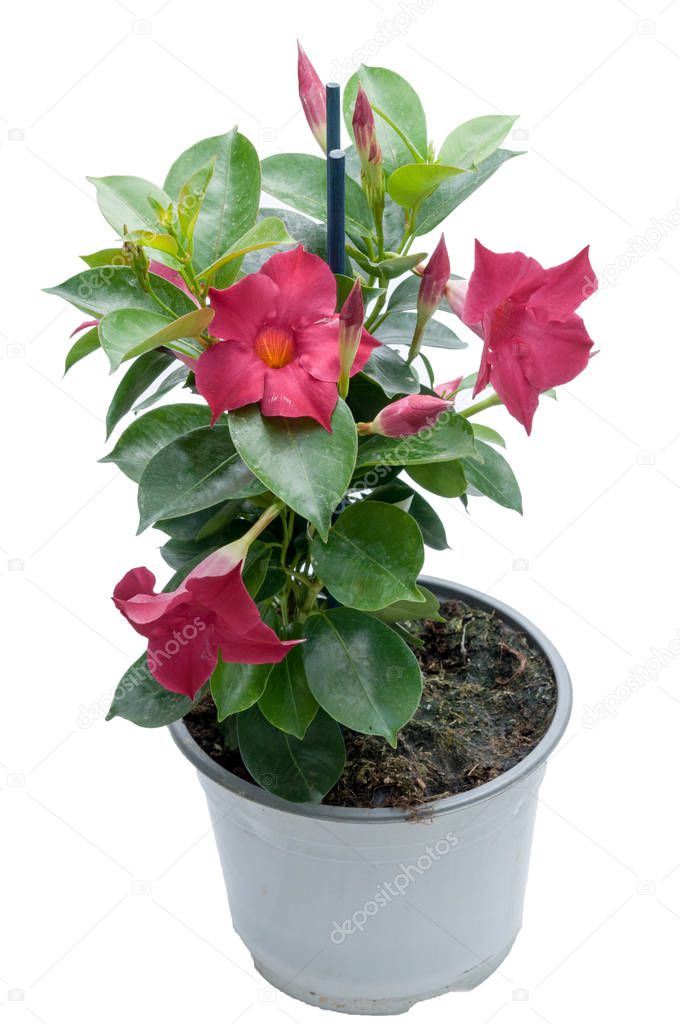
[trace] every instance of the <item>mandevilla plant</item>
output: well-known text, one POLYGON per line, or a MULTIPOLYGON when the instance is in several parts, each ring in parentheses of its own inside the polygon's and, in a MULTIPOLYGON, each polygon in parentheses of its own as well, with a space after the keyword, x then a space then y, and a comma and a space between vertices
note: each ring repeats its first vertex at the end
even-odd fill
MULTIPOLYGON (((176 574, 160 592, 147 568, 129 570, 114 589, 113 603, 148 644, 146 653, 123 675, 109 713, 151 728, 176 721, 210 690, 226 742, 238 746, 247 771, 263 786, 292 801, 320 800, 336 783, 346 763, 342 727, 397 742, 398 731, 412 717, 421 696, 421 673, 412 649, 414 620, 437 617, 438 599, 418 583, 425 546, 447 548, 444 526, 421 492, 462 499, 477 493, 521 512, 521 495, 497 432, 476 422, 477 413, 500 403, 530 432, 540 395, 572 379, 587 366, 592 342, 575 310, 596 285, 586 250, 551 270, 519 252, 497 254, 477 241, 471 280, 453 277, 443 234, 430 255, 412 248, 515 154, 500 147, 515 118, 485 115, 455 127, 435 153, 419 98, 404 78, 385 68, 361 67, 344 88, 344 116, 355 145, 346 150, 346 273, 334 276, 325 261, 326 167, 323 156, 279 153, 260 162, 252 144, 236 130, 197 142, 174 161, 162 188, 138 177, 92 178, 102 214, 119 239, 116 245, 83 257, 88 268, 49 291, 71 302, 87 316, 66 359, 66 369, 101 348, 114 372, 127 363, 106 415, 108 435, 131 412, 136 415, 105 458, 138 484, 140 531, 152 526, 168 535, 161 554, 176 574), (483 341, 478 373, 463 377, 454 354, 466 344, 434 314, 450 310, 483 341), (425 348, 449 350, 452 381, 436 383, 425 348), (467 391, 484 398, 456 412, 467 391), (157 404, 179 388, 188 400, 157 404), (261 207, 261 191, 286 206, 261 207)), ((309 60, 300 48, 298 70, 301 103, 315 138, 325 150, 326 94, 309 60)))

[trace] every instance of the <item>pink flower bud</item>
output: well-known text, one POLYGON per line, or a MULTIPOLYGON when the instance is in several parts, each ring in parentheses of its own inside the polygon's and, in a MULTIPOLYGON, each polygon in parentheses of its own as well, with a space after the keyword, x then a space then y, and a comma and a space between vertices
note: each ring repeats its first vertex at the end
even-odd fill
POLYGON ((299 95, 305 115, 311 131, 325 154, 326 151, 326 132, 327 118, 325 89, 314 67, 298 41, 298 75, 299 95))
POLYGON ((424 269, 418 295, 417 308, 419 321, 427 322, 437 308, 444 294, 450 275, 450 262, 443 233, 441 238, 424 269))
POLYGON ((467 281, 463 280, 449 280, 445 288, 445 293, 446 299, 453 312, 461 318, 464 305, 467 288, 467 281))
POLYGON ((437 395, 453 404, 453 399, 461 384, 464 377, 461 376, 448 382, 440 384, 435 387, 435 391, 437 395))
POLYGON ((382 154, 377 139, 374 116, 369 99, 363 87, 359 85, 356 98, 352 121, 353 130, 358 153, 363 167, 367 164, 377 165, 382 164, 382 154))
POLYGON ((427 395, 410 395, 392 403, 381 410, 371 423, 358 423, 359 434, 378 434, 389 437, 405 437, 414 435, 425 429, 435 426, 440 416, 450 408, 450 402, 438 397, 427 395))
POLYGON ((364 316, 364 306, 360 279, 357 278, 340 311, 339 318, 339 353, 340 373, 338 387, 341 397, 346 398, 348 390, 350 373, 361 341, 364 316))

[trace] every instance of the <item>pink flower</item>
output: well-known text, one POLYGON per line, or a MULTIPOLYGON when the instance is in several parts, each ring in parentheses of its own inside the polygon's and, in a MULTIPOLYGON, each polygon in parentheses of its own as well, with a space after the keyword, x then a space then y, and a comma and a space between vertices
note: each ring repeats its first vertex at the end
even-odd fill
POLYGON ((482 334, 484 345, 479 373, 473 397, 490 383, 510 412, 530 432, 540 392, 570 381, 586 368, 593 343, 581 319, 574 311, 592 293, 595 277, 585 248, 572 259, 556 267, 545 269, 536 261, 519 252, 496 254, 476 241, 475 267, 465 294, 462 311, 462 320, 482 334))
POLYGON ((451 407, 451 402, 442 398, 428 395, 409 395, 390 404, 381 410, 371 423, 359 423, 357 427, 360 434, 378 434, 390 437, 404 437, 414 435, 426 428, 434 426, 441 415, 451 407))
POLYGON ((248 547, 241 541, 237 541, 211 554, 191 572, 174 592, 154 594, 155 577, 147 568, 136 568, 127 573, 115 588, 113 598, 115 605, 137 632, 148 639, 147 659, 150 672, 162 686, 171 691, 184 694, 192 699, 213 673, 219 652, 224 661, 250 664, 279 663, 297 641, 280 641, 275 632, 262 622, 256 605, 246 590, 241 577, 242 564, 248 547))
MULTIPOLYGON (((201 355, 196 365, 196 387, 211 408, 214 422, 224 412, 258 402, 264 416, 311 417, 330 431, 330 422, 337 400, 337 383, 340 373, 339 348, 339 318, 335 312, 336 286, 334 275, 322 259, 300 248, 270 257, 260 270, 224 290, 210 289, 210 303, 216 314, 210 328, 212 334, 221 340, 201 355)), ((360 342, 350 373, 355 374, 361 370, 378 342, 362 329, 360 342)))
POLYGON ((324 152, 326 152, 326 137, 327 115, 325 89, 314 67, 298 40, 298 83, 300 100, 309 126, 316 140, 324 152))

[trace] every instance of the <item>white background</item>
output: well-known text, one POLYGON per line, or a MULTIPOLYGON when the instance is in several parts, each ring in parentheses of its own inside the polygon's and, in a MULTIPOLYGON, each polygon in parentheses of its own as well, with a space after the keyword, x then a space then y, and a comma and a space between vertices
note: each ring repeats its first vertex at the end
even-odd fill
MULTIPOLYGON (((0 1021, 59 1023, 132 1021, 320 1022, 322 1013, 274 992, 259 979, 231 926, 202 793, 165 732, 102 721, 113 686, 140 646, 108 598, 113 585, 131 565, 148 564, 166 579, 153 531, 136 539, 135 488, 111 466, 95 462, 106 450, 102 417, 114 385, 97 355, 61 379, 67 337, 79 314, 38 290, 78 271, 77 255, 112 243, 84 176, 131 172, 161 182, 172 159, 190 143, 238 124, 262 153, 315 149, 297 101, 295 39, 299 34, 323 77, 345 77, 359 59, 390 66, 411 80, 423 98, 435 140, 468 117, 497 111, 522 114, 512 146, 529 152, 506 166, 451 219, 446 233, 455 272, 469 274, 474 235, 496 251, 519 248, 551 266, 591 243, 593 264, 609 285, 582 310, 600 353, 585 373, 539 410, 531 440, 500 410, 485 417, 505 432, 525 497, 525 518, 478 501, 467 517, 455 503, 439 501, 453 550, 428 557, 430 571, 490 592, 524 612, 551 636, 572 669, 576 692, 574 718, 542 791, 523 933, 501 970, 474 993, 446 996, 410 1011, 412 1022, 459 1019, 467 1024, 667 1019, 677 1001, 680 871, 676 754, 680 722, 677 658, 663 653, 680 629, 677 594, 680 481, 678 422, 680 235, 677 96, 680 85, 680 3, 661 0, 537 0, 399 3, 393 0, 344 0, 331 27, 327 3, 260 0, 241 5, 200 0, 38 0, 3 6, 0 118, 2 302, 0 306, 0 401, 3 499, 0 539, 4 711, 0 719, 2 942, 0 950, 0 1021), (380 26, 393 40, 376 46, 380 26)), ((476 368, 478 343, 438 361, 445 379, 476 368)))

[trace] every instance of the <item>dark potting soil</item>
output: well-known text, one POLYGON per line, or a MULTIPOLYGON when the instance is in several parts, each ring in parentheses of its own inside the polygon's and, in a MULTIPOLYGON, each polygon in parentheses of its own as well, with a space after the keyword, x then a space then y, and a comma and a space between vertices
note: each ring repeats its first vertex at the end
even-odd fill
MULTIPOLYGON (((546 657, 532 646, 525 634, 506 623, 495 614, 453 599, 440 605, 443 622, 425 621, 411 626, 424 645, 414 649, 423 673, 423 698, 413 718, 400 732, 396 750, 380 737, 367 736, 343 729, 347 751, 347 764, 338 782, 323 803, 342 806, 415 808, 419 804, 472 789, 510 769, 536 746, 552 721, 557 697, 554 675, 546 657)), ((215 707, 208 695, 184 720, 191 734, 207 754, 237 776, 252 781, 237 750, 230 749, 216 721, 215 707)))

